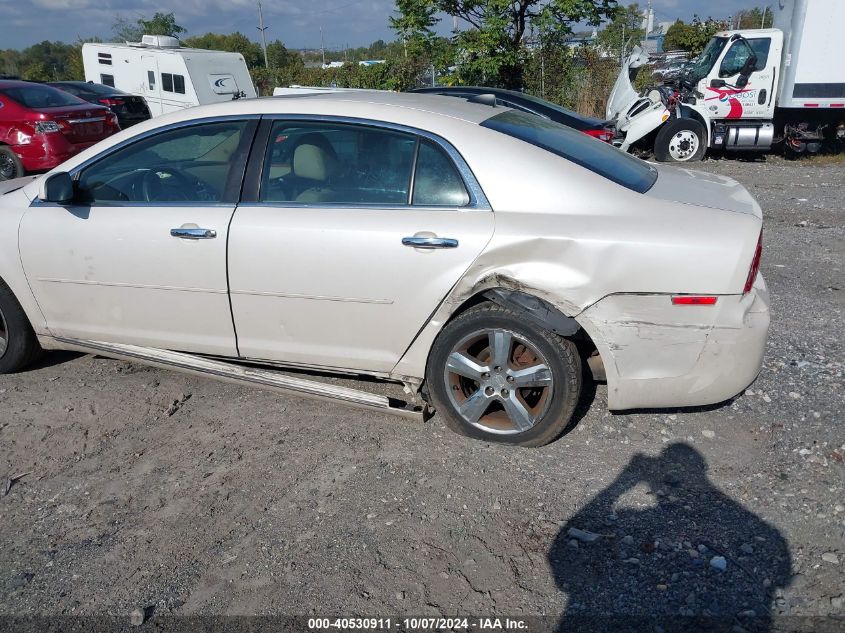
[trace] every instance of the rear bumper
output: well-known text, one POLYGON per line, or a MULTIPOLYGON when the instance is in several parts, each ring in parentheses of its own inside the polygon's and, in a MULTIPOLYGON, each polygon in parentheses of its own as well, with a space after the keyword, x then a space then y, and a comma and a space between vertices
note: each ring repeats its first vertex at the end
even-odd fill
POLYGON ((94 145, 96 141, 80 143, 70 143, 60 132, 33 136, 30 143, 12 146, 12 150, 19 156, 26 172, 46 171, 54 168, 85 149, 94 145))
POLYGON ((757 276, 753 290, 745 295, 720 296, 716 306, 674 306, 666 295, 613 295, 602 300, 580 315, 577 319, 595 342, 604 363, 608 385, 608 407, 613 410, 644 408, 668 408, 706 405, 726 401, 741 392, 754 381, 761 369, 769 323, 769 294, 761 274, 757 276))

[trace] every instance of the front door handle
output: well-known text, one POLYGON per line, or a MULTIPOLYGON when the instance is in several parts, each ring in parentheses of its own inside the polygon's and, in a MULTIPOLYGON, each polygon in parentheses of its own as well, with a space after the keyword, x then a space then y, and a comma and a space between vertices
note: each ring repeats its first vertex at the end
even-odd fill
POLYGON ((459 244, 457 239, 450 238, 430 237, 422 237, 415 236, 411 237, 402 237, 402 245, 415 248, 430 249, 457 248, 459 244))
POLYGON ((182 227, 178 228, 170 229, 170 236, 177 237, 183 239, 191 239, 195 240, 200 239, 209 239, 216 238, 217 234, 215 230, 202 228, 195 228, 182 227))

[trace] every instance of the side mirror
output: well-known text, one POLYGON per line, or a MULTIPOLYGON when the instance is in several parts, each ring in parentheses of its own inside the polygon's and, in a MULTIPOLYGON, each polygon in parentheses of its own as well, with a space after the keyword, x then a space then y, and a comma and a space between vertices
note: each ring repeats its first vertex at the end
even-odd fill
POLYGON ((749 80, 748 76, 744 74, 740 74, 736 81, 736 86, 739 88, 745 88, 745 86, 747 86, 749 80))
POLYGON ((70 175, 66 172, 56 172, 42 178, 39 189, 39 198, 41 201, 62 204, 71 202, 74 197, 74 185, 70 175))
POLYGON ((715 78, 711 80, 710 87, 713 88, 722 88, 726 85, 726 81, 722 79, 719 79, 715 78))

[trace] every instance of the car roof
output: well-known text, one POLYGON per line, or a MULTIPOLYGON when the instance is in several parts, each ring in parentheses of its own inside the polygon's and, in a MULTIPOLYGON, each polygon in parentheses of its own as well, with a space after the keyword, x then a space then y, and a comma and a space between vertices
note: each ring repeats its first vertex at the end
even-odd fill
POLYGON ((220 103, 190 108, 171 115, 171 121, 197 118, 201 116, 218 116, 252 114, 324 114, 330 109, 332 114, 352 116, 351 111, 366 112, 366 118, 406 119, 409 125, 413 125, 422 113, 450 118, 478 124, 507 109, 500 106, 496 107, 472 103, 446 96, 373 90, 359 90, 361 91, 297 94, 234 100, 220 103))

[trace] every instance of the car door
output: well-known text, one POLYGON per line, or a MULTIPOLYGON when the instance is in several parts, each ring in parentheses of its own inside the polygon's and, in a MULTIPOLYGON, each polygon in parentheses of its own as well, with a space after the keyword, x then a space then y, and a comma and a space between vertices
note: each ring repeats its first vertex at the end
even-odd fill
POLYGON ((229 274, 233 314, 241 356, 306 365, 383 372, 391 370, 432 313, 492 237, 494 224, 492 211, 461 157, 446 142, 409 131, 332 121, 268 120, 267 149, 250 164, 246 187, 255 178, 255 200, 239 205, 230 229, 229 274))
POLYGON ((158 116, 164 113, 162 101, 157 59, 154 55, 141 55, 141 69, 144 74, 143 79, 143 95, 146 100, 152 116, 158 116))
POLYGON ((35 201, 22 220, 18 238, 25 273, 53 335, 228 356, 237 355, 229 302, 226 269, 227 230, 239 194, 248 152, 259 120, 238 118, 181 124, 147 134, 93 160, 74 171, 76 194, 74 203, 63 205, 35 201))
POLYGON ((734 40, 724 53, 718 65, 717 78, 727 84, 723 87, 715 90, 716 96, 707 100, 711 111, 715 112, 715 117, 724 118, 771 118, 774 109, 775 97, 773 93, 775 84, 775 75, 777 71, 776 60, 780 60, 780 39, 769 36, 764 37, 734 40), (756 58, 756 62, 745 86, 741 87, 737 85, 741 71, 753 53, 756 58))

